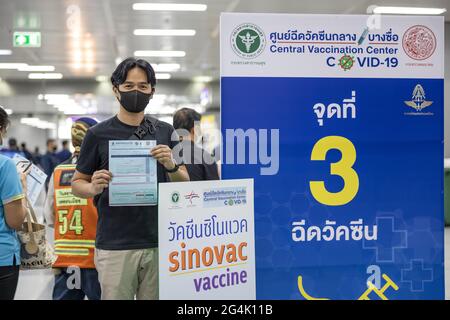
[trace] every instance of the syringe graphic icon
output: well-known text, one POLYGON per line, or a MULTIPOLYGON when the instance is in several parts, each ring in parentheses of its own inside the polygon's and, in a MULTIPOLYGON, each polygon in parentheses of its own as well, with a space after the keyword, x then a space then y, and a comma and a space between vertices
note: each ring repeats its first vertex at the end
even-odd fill
POLYGON ((360 37, 358 41, 358 45, 361 45, 367 36, 369 32, 369 31, 368 27, 366 27, 360 37))

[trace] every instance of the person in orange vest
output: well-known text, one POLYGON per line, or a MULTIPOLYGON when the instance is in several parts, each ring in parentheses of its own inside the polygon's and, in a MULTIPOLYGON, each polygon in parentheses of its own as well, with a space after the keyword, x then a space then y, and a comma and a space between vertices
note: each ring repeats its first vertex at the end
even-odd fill
POLYGON ((94 264, 94 255, 97 221, 97 211, 93 203, 93 199, 83 199, 76 197, 72 194, 71 182, 79 155, 81 144, 88 129, 98 123, 95 119, 83 117, 74 122, 71 129, 72 141, 75 150, 71 158, 56 167, 50 179, 48 192, 44 207, 47 224, 54 228, 55 252, 57 259, 53 265, 55 273, 55 282, 53 290, 53 300, 82 300, 86 297, 90 300, 101 300, 101 290, 98 278, 98 274, 94 264))

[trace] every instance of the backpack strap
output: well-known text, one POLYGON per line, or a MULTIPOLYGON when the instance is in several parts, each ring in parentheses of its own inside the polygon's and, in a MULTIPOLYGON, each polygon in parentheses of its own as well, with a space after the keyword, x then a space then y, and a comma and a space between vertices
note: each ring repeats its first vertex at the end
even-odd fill
POLYGON ((156 132, 156 127, 158 126, 159 120, 149 115, 145 115, 144 120, 141 124, 129 138, 128 140, 143 140, 148 134, 151 136, 155 136, 156 132))

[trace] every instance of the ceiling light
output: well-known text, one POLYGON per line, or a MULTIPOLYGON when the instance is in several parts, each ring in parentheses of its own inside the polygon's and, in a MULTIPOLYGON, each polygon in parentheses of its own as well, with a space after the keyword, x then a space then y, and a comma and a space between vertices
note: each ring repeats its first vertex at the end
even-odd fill
POLYGON ((11 55, 12 53, 12 51, 7 49, 0 49, 0 55, 11 55))
POLYGON ((166 51, 160 50, 162 51, 152 50, 139 50, 134 52, 135 57, 136 56, 145 57, 183 57, 186 55, 185 51, 166 51))
POLYGON ((64 76, 60 73, 30 73, 28 76, 29 79, 62 79, 63 77, 64 76))
POLYGON ((443 13, 446 12, 446 8, 432 8, 410 7, 405 7, 383 6, 375 6, 373 9, 373 13, 378 14, 399 14, 422 15, 438 15, 443 13))
POLYGON ((87 49, 86 51, 85 49, 84 56, 85 60, 89 62, 92 62, 94 58, 94 51, 91 49, 87 49))
MULTIPOLYGON (((44 94, 43 97, 49 105, 54 105, 62 103, 66 103, 71 100, 70 99, 69 95, 65 94, 44 94)), ((38 97, 39 98, 41 95, 38 96, 38 97)))
POLYGON ((80 62, 82 59, 82 55, 83 55, 81 50, 78 49, 72 52, 73 60, 73 61, 80 62))
POLYGON ((196 82, 210 82, 214 79, 212 77, 208 76, 198 76, 193 78, 193 80, 196 82))
POLYGON ((188 4, 166 3, 134 3, 132 7, 134 11, 135 10, 140 10, 163 11, 204 11, 208 8, 206 4, 188 4))
POLYGON ((108 79, 108 77, 104 75, 98 75, 100 76, 96 76, 96 81, 101 82, 106 82, 108 79))
POLYGON ((0 63, 0 69, 18 69, 18 68, 27 66, 27 64, 25 63, 0 63))
POLYGON ((157 80, 166 80, 171 78, 171 74, 169 73, 156 73, 155 75, 157 80))
POLYGON ((60 99, 65 98, 65 99, 69 98, 69 95, 65 94, 46 94, 42 97, 44 97, 44 99, 49 100, 47 99, 60 98, 60 99))
POLYGON ((20 119, 20 123, 24 124, 38 128, 43 129, 56 129, 56 125, 53 123, 48 121, 42 120, 36 117, 24 117, 20 119))
POLYGON ((156 73, 157 72, 172 72, 177 71, 180 69, 181 65, 177 63, 163 63, 159 64, 154 64, 152 65, 156 73))
POLYGON ((18 68, 19 71, 38 72, 51 72, 55 70, 55 67, 53 66, 48 66, 43 65, 39 66, 39 65, 34 66, 26 65, 18 68))
POLYGON ((84 49, 91 49, 93 46, 93 41, 91 39, 88 39, 84 40, 84 45, 83 43, 84 49))
POLYGON ((40 120, 38 119, 40 118, 32 117, 24 117, 20 119, 20 122, 24 124, 30 124, 35 123, 40 120))
POLYGON ((143 36, 194 36, 196 33, 196 31, 192 29, 135 29, 134 31, 134 35, 143 36))

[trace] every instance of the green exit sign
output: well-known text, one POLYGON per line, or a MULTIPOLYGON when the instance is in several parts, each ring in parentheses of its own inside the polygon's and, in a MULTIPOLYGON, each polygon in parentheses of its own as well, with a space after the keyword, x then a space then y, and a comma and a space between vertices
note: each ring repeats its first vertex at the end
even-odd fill
POLYGON ((13 39, 13 46, 16 47, 40 47, 41 45, 41 33, 39 32, 14 32, 13 39))

